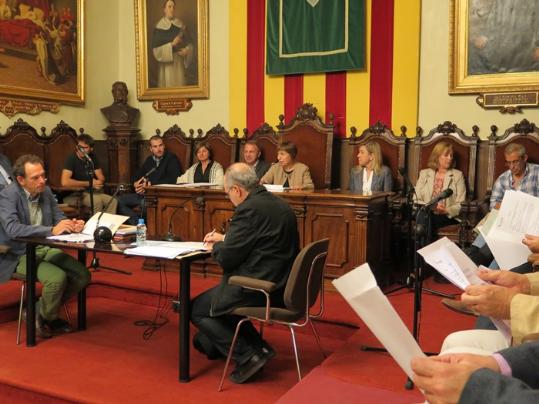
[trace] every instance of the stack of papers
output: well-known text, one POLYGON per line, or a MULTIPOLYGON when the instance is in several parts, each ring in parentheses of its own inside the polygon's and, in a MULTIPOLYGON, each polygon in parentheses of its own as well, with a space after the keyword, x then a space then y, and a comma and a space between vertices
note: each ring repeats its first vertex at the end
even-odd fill
POLYGON ((271 192, 282 192, 289 189, 289 187, 284 187, 283 185, 267 184, 263 184, 266 189, 271 192))
POLYGON ((221 184, 215 183, 203 182, 200 182, 196 183, 190 183, 170 184, 158 184, 154 186, 170 187, 185 188, 199 187, 218 186, 222 186, 221 184))
POLYGON ((179 256, 199 251, 206 251, 203 242, 169 242, 148 240, 143 245, 139 246, 134 243, 135 247, 124 250, 124 253, 128 255, 133 255, 157 258, 173 259, 179 256))

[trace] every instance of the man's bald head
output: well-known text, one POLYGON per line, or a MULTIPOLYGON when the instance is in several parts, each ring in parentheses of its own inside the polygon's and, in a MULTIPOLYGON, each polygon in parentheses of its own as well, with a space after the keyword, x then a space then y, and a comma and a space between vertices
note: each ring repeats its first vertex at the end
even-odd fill
POLYGON ((258 179, 255 172, 252 167, 245 163, 235 163, 228 167, 225 174, 225 188, 229 190, 232 186, 236 185, 244 189, 248 192, 251 192, 259 183, 258 179))

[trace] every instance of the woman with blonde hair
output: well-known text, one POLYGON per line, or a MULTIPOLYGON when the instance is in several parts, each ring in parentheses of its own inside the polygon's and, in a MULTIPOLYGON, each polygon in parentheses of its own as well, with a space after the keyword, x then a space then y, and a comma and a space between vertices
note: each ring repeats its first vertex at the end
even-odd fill
POLYGON ((459 223, 454 219, 460 214, 461 204, 465 199, 466 195, 466 187, 464 178, 462 172, 454 168, 454 156, 452 144, 442 141, 436 144, 429 157, 427 164, 428 168, 421 170, 416 185, 416 202, 420 204, 425 204, 440 194, 443 190, 450 189, 453 191, 449 197, 440 201, 432 210, 433 214, 431 223, 434 234, 438 228, 451 224, 459 223))
POLYGON ((349 189, 351 192, 368 194, 374 191, 384 191, 388 192, 392 191, 393 183, 391 172, 389 168, 382 164, 382 158, 380 146, 377 142, 368 142, 359 146, 357 157, 359 164, 351 169, 349 183, 349 189))
POLYGON ((194 164, 181 176, 177 178, 177 183, 208 183, 221 185, 222 187, 224 174, 223 167, 218 162, 213 160, 213 153, 210 145, 206 142, 200 142, 195 147, 195 154, 198 161, 194 164))

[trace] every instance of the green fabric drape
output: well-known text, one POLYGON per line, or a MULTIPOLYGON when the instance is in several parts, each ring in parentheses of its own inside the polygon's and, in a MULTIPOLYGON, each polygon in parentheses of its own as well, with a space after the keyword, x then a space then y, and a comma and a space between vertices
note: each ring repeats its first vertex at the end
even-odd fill
POLYGON ((267 0, 267 55, 266 72, 271 75, 356 70, 362 70, 365 66, 365 5, 363 0, 267 0))

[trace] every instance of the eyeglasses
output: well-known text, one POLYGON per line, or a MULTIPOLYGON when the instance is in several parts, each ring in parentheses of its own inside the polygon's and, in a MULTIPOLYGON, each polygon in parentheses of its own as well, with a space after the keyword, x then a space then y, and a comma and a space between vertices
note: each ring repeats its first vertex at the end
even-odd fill
POLYGON ((519 159, 511 161, 505 161, 505 165, 509 167, 516 166, 517 166, 521 163, 522 159, 522 157, 519 158, 519 159))

